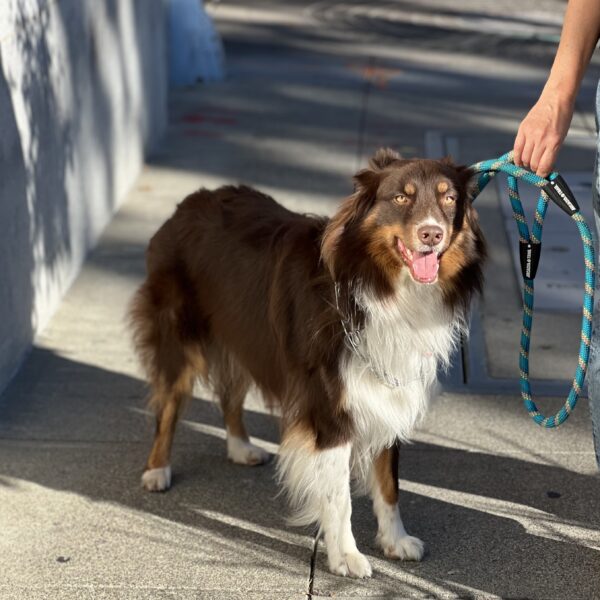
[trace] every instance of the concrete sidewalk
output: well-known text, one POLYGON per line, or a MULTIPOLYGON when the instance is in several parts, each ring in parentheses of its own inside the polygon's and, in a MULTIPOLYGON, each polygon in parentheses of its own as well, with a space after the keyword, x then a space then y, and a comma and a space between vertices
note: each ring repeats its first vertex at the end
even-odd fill
MULTIPOLYGON (((334 577, 327 572, 325 556, 312 531, 291 528, 284 522, 288 510, 275 485, 273 464, 254 469, 232 465, 225 458, 224 431, 218 410, 201 388, 186 413, 175 440, 173 489, 165 494, 146 494, 138 480, 151 442, 153 424, 144 404, 146 389, 130 347, 124 321, 127 303, 144 274, 143 254, 148 239, 184 196, 199 187, 239 181, 254 184, 295 210, 328 213, 352 189, 351 176, 377 146, 392 145, 407 155, 435 155, 450 150, 466 163, 498 155, 510 147, 518 119, 533 102, 551 60, 561 2, 550 0, 538 3, 537 12, 502 21, 501 33, 493 29, 511 0, 494 3, 497 14, 490 16, 489 3, 467 1, 459 14, 449 1, 368 3, 225 2, 212 9, 227 46, 229 77, 225 83, 173 93, 170 130, 160 152, 153 158, 18 375, 0 399, 0 599, 304 598, 309 597, 590 599, 600 597, 600 487, 596 472, 588 411, 584 400, 564 428, 546 432, 532 423, 521 406, 515 375, 520 314, 518 283, 514 275, 498 196, 491 188, 477 204, 492 251, 485 297, 479 314, 480 372, 470 385, 453 379, 400 459, 401 507, 408 530, 425 541, 429 550, 422 564, 386 561, 374 543, 375 523, 368 500, 356 499, 353 517, 358 546, 372 561, 375 576, 366 582, 334 577)), ((573 367, 578 318, 571 313, 538 314, 534 358, 538 377, 567 380, 573 367)), ((560 170, 591 170, 592 105, 596 64, 586 81, 560 170)), ((246 421, 255 442, 273 453, 277 451, 278 425, 253 396, 246 421)), ((558 409, 563 400, 543 396, 540 402, 548 412, 558 409)))

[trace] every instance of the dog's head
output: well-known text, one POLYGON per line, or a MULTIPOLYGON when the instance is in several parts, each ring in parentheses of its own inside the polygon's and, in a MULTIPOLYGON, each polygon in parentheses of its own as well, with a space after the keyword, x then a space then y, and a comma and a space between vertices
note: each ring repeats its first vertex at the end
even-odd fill
POLYGON ((390 286, 405 268, 417 285, 440 284, 450 289, 457 278, 470 271, 477 281, 472 282, 478 287, 485 250, 475 211, 471 205, 470 189, 473 173, 469 168, 455 165, 449 160, 403 159, 390 149, 381 149, 370 160, 369 166, 355 175, 356 192, 346 200, 329 224, 323 240, 323 259, 335 279, 360 277, 385 288, 386 281, 390 286))

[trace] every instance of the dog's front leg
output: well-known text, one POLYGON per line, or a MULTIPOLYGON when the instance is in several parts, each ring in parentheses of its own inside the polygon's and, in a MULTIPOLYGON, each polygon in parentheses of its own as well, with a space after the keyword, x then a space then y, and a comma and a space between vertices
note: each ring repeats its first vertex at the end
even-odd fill
POLYGON ((387 557, 406 560, 421 560, 424 553, 424 543, 419 539, 407 534, 402 521, 398 505, 398 460, 399 454, 398 445, 385 449, 375 458, 371 472, 370 484, 373 507, 378 523, 378 530, 377 539, 387 557))
POLYGON ((329 568, 334 573, 344 576, 348 575, 361 578, 370 577, 372 572, 371 567, 365 556, 358 551, 351 527, 350 463, 351 445, 347 444, 323 450, 308 447, 304 444, 295 444, 297 438, 293 435, 283 441, 280 453, 279 467, 281 476, 287 487, 292 505, 297 510, 293 521, 300 524, 318 523, 323 534, 327 551, 329 568))
POLYGON ((321 485, 324 486, 319 519, 327 551, 329 568, 332 572, 343 576, 348 575, 361 578, 370 577, 372 572, 370 564, 364 555, 359 552, 351 528, 351 514, 352 512, 349 473, 350 446, 325 451, 328 455, 324 461, 332 463, 323 474, 321 485))

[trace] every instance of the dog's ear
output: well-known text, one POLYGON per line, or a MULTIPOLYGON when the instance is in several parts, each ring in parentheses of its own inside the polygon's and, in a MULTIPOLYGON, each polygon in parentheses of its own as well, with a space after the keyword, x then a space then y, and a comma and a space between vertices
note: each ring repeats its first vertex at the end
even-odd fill
POLYGON ((354 176, 355 188, 354 193, 350 198, 347 205, 351 209, 347 223, 354 223, 363 219, 376 202, 378 189, 381 179, 381 175, 380 171, 368 168, 360 171, 354 176))
POLYGON ((485 255, 485 242, 479 224, 478 214, 476 210, 473 206, 473 201, 477 184, 477 173, 469 166, 455 164, 452 158, 448 156, 440 161, 443 164, 452 169, 453 173, 459 192, 464 199, 461 210, 457 212, 457 217, 461 220, 465 218, 479 245, 479 252, 481 256, 485 255))
POLYGON ((451 156, 448 155, 438 161, 443 165, 449 167, 456 172, 459 177, 463 182, 473 177, 475 173, 469 166, 457 164, 451 156))
POLYGON ((390 148, 379 148, 370 160, 369 163, 372 169, 377 169, 381 170, 395 162, 401 160, 401 156, 395 151, 390 148))
POLYGON ((380 171, 398 161, 402 160, 400 154, 389 148, 381 148, 369 159, 369 167, 358 172, 354 177, 356 191, 361 193, 364 198, 372 198, 373 200, 380 182, 380 171))
POLYGON ((354 178, 355 187, 354 193, 345 199, 339 209, 329 222, 324 233, 322 240, 321 255, 323 260, 330 272, 334 277, 338 275, 336 267, 336 259, 338 255, 338 249, 343 242, 344 234, 352 235, 376 202, 378 188, 380 183, 381 175, 380 169, 374 166, 371 161, 370 167, 357 172, 354 178))
POLYGON ((360 193, 368 197, 375 196, 380 182, 380 173, 372 168, 367 168, 357 172, 354 176, 355 192, 360 193))

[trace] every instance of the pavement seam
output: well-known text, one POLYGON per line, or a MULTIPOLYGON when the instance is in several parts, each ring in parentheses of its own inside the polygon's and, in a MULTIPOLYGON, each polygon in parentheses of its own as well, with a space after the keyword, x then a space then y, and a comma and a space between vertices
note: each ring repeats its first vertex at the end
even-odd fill
POLYGON ((319 534, 317 533, 314 538, 312 552, 310 562, 310 566, 308 588, 307 596, 308 600, 312 600, 313 596, 314 577, 315 577, 316 564, 318 549, 319 534))

